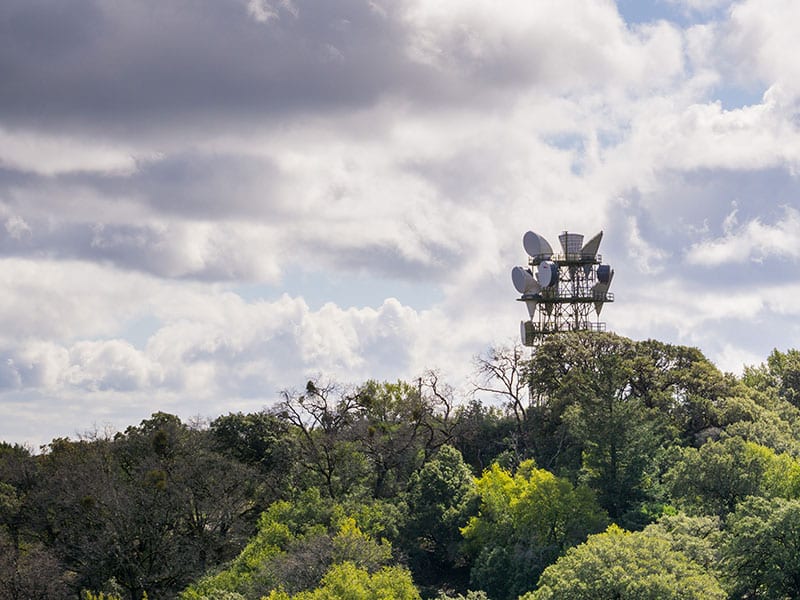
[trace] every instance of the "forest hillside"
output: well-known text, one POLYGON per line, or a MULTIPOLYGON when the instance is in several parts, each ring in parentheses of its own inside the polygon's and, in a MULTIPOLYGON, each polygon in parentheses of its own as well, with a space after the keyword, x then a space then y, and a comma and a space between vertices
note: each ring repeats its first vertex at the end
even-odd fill
POLYGON ((434 371, 411 382, 366 382, 350 386, 311 380, 258 414, 226 413, 206 423, 187 423, 161 412, 120 432, 56 439, 39 451, 6 442, 0 444, 0 599, 342 600, 436 598, 440 600, 649 599, 767 599, 800 597, 800 351, 776 351, 738 377, 720 372, 698 349, 653 341, 635 341, 611 334, 585 333, 552 336, 532 353, 518 347, 491 349, 475 360, 473 394, 462 397, 434 371))

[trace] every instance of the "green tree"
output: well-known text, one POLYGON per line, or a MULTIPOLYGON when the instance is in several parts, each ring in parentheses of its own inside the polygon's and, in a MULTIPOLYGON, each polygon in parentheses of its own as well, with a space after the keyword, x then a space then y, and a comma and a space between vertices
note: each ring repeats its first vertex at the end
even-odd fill
POLYGON ((323 496, 315 489, 309 489, 292 502, 280 501, 273 503, 260 517, 256 534, 226 569, 203 578, 182 593, 183 600, 199 600, 224 592, 236 592, 248 598, 257 598, 279 588, 288 593, 295 593, 315 588, 333 565, 348 562, 370 573, 378 570, 391 561, 391 544, 385 540, 376 541, 357 526, 355 519, 347 515, 343 506, 323 496))
MULTIPOLYGON (((652 496, 650 473, 655 469, 656 460, 667 439, 664 410, 655 406, 653 386, 642 383, 643 360, 634 341, 610 334, 571 334, 557 337, 542 344, 533 357, 529 374, 531 386, 539 400, 534 416, 550 423, 546 428, 557 436, 566 436, 560 444, 560 448, 571 447, 565 454, 567 459, 580 457, 580 476, 597 492, 599 501, 613 519, 630 518, 627 514, 637 510, 640 504, 652 496), (638 376, 638 385, 633 384, 638 376)), ((567 465, 577 471, 578 464, 567 465)))
POLYGON ((372 573, 349 562, 345 562, 333 566, 325 575, 319 588, 291 595, 281 590, 273 590, 265 600, 373 600, 377 599, 392 600, 420 600, 420 596, 413 583, 410 573, 402 567, 385 567, 376 572, 372 573))
POLYGON ((661 515, 658 521, 647 526, 643 532, 668 540, 673 549, 682 553, 688 558, 711 574, 718 575, 717 571, 719 566, 721 545, 723 536, 721 519, 714 516, 690 516, 683 513, 661 515))
POLYGON ((263 411, 256 413, 231 413, 219 417, 212 421, 209 428, 216 449, 231 456, 241 463, 258 467, 264 476, 270 477, 273 485, 278 486, 281 480, 284 480, 289 470, 290 456, 288 424, 270 412, 263 411))
POLYGON ((358 404, 357 393, 333 383, 322 384, 316 381, 308 381, 304 393, 282 391, 283 401, 278 405, 276 414, 289 425, 293 435, 293 449, 292 458, 301 487, 320 487, 331 499, 342 499, 351 494, 366 494, 365 483, 369 481, 370 474, 368 461, 353 437, 353 425, 358 420, 361 409, 358 404))
POLYGON ((479 473, 489 466, 500 454, 509 449, 509 440, 513 440, 514 427, 509 419, 505 418, 500 408, 492 406, 487 406, 473 397, 469 402, 456 408, 452 436, 448 443, 459 450, 467 464, 471 467, 474 472, 479 473))
POLYGON ((413 570, 416 576, 427 582, 441 583, 443 579, 456 577, 453 571, 458 562, 462 537, 459 529, 465 525, 468 514, 468 502, 474 494, 475 486, 472 474, 459 451, 449 445, 441 447, 436 455, 412 477, 407 496, 408 516, 405 534, 413 570))
POLYGON ((640 600, 724 600, 726 595, 716 578, 708 573, 682 553, 674 549, 668 540, 648 532, 629 533, 612 524, 605 533, 590 536, 585 543, 573 548, 545 570, 540 579, 536 591, 525 595, 520 600, 616 600, 622 598, 633 598, 640 600))
POLYGON ((732 598, 752 599, 797 598, 800 593, 800 501, 777 498, 769 499, 752 497, 741 503, 730 517, 723 547, 723 566, 726 581, 729 585, 732 598))
POLYGON ((541 571, 569 547, 584 540, 589 533, 600 530, 605 524, 605 513, 598 507, 592 492, 586 487, 574 487, 570 482, 542 469, 537 469, 532 461, 524 461, 514 475, 495 464, 476 481, 477 492, 480 499, 479 511, 462 530, 468 549, 473 557, 471 576, 472 584, 485 591, 493 598, 512 598, 531 589, 541 571))
POLYGON ((786 454, 777 454, 769 448, 734 437, 717 441, 708 442, 698 449, 690 448, 683 449, 680 457, 666 475, 667 486, 673 499, 678 505, 695 514, 708 514, 722 517, 734 511, 738 503, 749 496, 778 497, 796 497, 800 491, 800 462, 786 454))
POLYGON ((421 466, 432 452, 442 443, 436 423, 435 406, 422 395, 420 387, 415 387, 401 381, 394 383, 368 381, 359 387, 355 397, 359 410, 358 416, 351 428, 353 438, 369 461, 370 472, 373 476, 372 495, 379 498, 393 496, 406 488, 408 480, 412 473, 421 466))
POLYGON ((779 396, 792 404, 796 406, 800 406, 800 351, 793 349, 782 352, 774 349, 767 360, 767 367, 771 379, 777 389, 779 396))

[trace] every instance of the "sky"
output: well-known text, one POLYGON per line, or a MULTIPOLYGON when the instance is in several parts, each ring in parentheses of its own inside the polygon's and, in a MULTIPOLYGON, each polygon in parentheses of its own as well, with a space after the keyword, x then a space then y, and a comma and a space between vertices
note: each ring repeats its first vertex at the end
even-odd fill
POLYGON ((639 340, 651 338, 700 348, 721 370, 737 373, 800 341, 800 87, 800 3, 792 0, 213 0, 4 0, 0 5, 0 440, 37 447, 55 438, 126 428, 161 410, 187 419, 261 410, 313 377, 354 385, 367 380, 412 380, 431 368, 458 390, 467 390, 475 356, 495 345, 514 344, 525 312, 511 283, 510 268, 526 261, 521 236, 532 229, 554 243, 562 230, 604 235, 600 253, 615 268, 614 301, 601 314, 609 330, 639 340))

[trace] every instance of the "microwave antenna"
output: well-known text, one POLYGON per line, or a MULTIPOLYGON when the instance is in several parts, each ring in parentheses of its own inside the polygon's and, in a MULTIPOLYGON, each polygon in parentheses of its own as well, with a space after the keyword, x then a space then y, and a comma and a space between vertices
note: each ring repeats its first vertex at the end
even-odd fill
POLYGON ((600 232, 584 243, 584 235, 565 231, 559 237, 562 253, 554 253, 552 247, 544 237, 530 230, 523 237, 523 246, 529 258, 527 267, 517 266, 512 269, 512 281, 515 288, 521 295, 517 300, 525 303, 530 318, 520 323, 521 342, 526 346, 535 346, 550 334, 575 331, 605 331, 605 324, 598 320, 605 303, 614 302, 614 295, 608 291, 614 276, 614 270, 608 265, 602 263, 602 257, 598 252, 604 232, 600 232))

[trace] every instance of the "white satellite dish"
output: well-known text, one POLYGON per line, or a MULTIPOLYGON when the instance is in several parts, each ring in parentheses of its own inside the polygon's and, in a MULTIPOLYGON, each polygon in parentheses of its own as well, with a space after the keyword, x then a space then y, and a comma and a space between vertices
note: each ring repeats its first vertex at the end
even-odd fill
POLYGON ((551 246, 544 237, 532 231, 527 231, 523 237, 523 246, 527 254, 533 258, 550 258, 553 253, 551 246))
POLYGON ((593 297, 595 298, 594 307, 597 314, 599 316, 603 307, 609 287, 609 283, 597 282, 591 289, 593 297))
POLYGON ((599 248, 603 235, 603 231, 601 231, 584 244, 580 251, 581 256, 585 258, 592 258, 598 254, 599 248))
POLYGON ((530 270, 519 266, 517 266, 512 269, 512 282, 515 288, 519 293, 524 295, 533 294, 537 294, 541 290, 541 286, 536 280, 530 270))
POLYGON ((530 318, 533 319, 536 311, 536 308, 538 304, 538 300, 534 299, 526 299, 525 302, 530 318))
POLYGON ((537 268, 537 276, 539 284, 544 288, 550 287, 556 284, 558 280, 558 266, 551 261, 545 260, 540 263, 537 268))

